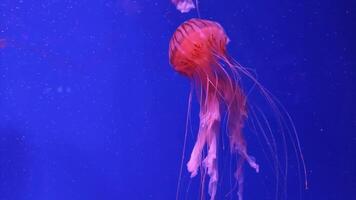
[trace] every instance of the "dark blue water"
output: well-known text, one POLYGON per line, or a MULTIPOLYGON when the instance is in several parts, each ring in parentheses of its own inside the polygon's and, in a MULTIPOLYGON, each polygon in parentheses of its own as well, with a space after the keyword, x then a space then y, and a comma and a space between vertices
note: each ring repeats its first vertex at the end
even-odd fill
MULTIPOLYGON (((78 1, 45 1, 1 0, 0 6, 0 200, 127 200, 166 200, 175 199, 179 168, 184 135, 188 96, 190 85, 188 80, 175 72, 168 63, 168 43, 177 26, 186 20, 197 16, 195 12, 180 14, 169 1, 130 0, 78 1)), ((228 0, 222 1, 200 0, 201 17, 217 21, 224 27, 231 41, 228 47, 230 54, 245 66, 255 69, 259 79, 285 106, 293 118, 298 131, 307 166, 309 179, 309 190, 302 191, 301 199, 324 200, 356 199, 356 85, 355 81, 356 53, 355 48, 356 6, 355 2, 324 0, 292 1, 266 1, 228 0)), ((273 178, 273 174, 264 173, 256 174, 246 167, 245 199, 273 199, 273 185, 268 185, 268 180, 273 178)), ((299 195, 295 178, 298 171, 292 166, 288 199, 296 199, 299 195)), ((187 199, 196 199, 199 182, 198 176, 192 182, 187 199)), ((189 183, 189 176, 184 167, 182 191, 184 195, 189 183)), ((251 137, 248 142, 252 150, 258 148, 257 138, 251 137)), ((188 151, 192 150, 193 136, 188 139, 188 151)), ((193 116, 197 117, 197 104, 193 103, 193 116)), ((263 154, 255 153, 256 160, 263 160, 263 154)), ((217 199, 225 199, 221 191, 217 199)))

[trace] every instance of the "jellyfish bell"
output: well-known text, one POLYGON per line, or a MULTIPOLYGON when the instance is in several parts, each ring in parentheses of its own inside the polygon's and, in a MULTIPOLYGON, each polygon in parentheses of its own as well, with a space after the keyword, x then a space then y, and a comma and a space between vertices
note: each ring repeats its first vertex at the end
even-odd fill
MULTIPOLYGON (((244 123, 247 118, 247 98, 240 84, 240 75, 244 75, 253 81, 267 101, 276 112, 280 113, 279 109, 270 93, 257 81, 247 69, 238 64, 235 60, 228 56, 226 46, 229 42, 228 37, 220 24, 213 21, 193 18, 183 23, 177 28, 172 37, 169 44, 169 60, 174 70, 189 78, 196 90, 200 108, 199 115, 200 123, 196 141, 187 164, 187 168, 192 177, 196 176, 201 165, 209 177, 208 191, 211 200, 214 200, 216 196, 219 177, 218 166, 218 143, 220 127, 223 113, 227 116, 226 123, 229 146, 231 154, 236 154, 238 157, 234 173, 238 187, 237 196, 241 200, 243 196, 243 165, 246 163, 257 172, 259 172, 259 166, 253 157, 249 155, 243 132, 244 123), (205 156, 203 152, 205 146, 208 150, 205 156)), ((297 146, 295 151, 299 153, 305 171, 304 161, 301 153, 298 139, 296 136, 297 146)), ((178 182, 177 195, 178 200, 179 186, 178 182)), ((191 103, 191 94, 188 102, 191 103)))
POLYGON ((224 56, 226 50, 225 47, 229 40, 227 36, 221 26, 217 23, 211 21, 205 20, 196 19, 192 19, 182 24, 178 29, 177 29, 172 38, 170 43, 169 50, 170 48, 169 55, 170 62, 174 69, 178 72, 191 75, 198 70, 203 69, 206 71, 212 70, 211 65, 214 65, 216 62, 213 56, 217 53, 224 56))

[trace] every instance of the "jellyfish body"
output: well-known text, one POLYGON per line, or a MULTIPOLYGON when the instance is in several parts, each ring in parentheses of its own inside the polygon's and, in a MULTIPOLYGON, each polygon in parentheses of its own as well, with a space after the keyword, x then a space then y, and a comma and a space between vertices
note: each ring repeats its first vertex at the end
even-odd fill
POLYGON ((1 39, 0 37, 0 49, 3 48, 7 47, 6 46, 6 39, 1 39))
POLYGON ((197 92, 198 100, 200 107, 200 111, 199 115, 200 121, 199 129, 196 142, 187 165, 188 170, 192 177, 196 176, 200 166, 203 166, 210 178, 208 187, 208 191, 211 199, 215 199, 219 175, 218 170, 217 154, 218 146, 219 133, 223 110, 227 111, 227 129, 231 154, 237 153, 239 157, 236 168, 235 175, 238 185, 238 196, 240 200, 242 199, 243 183, 243 176, 242 167, 245 161, 254 169, 258 172, 259 168, 254 159, 248 154, 245 140, 242 131, 247 114, 246 105, 246 97, 238 81, 239 74, 227 55, 226 46, 229 40, 224 30, 220 24, 212 21, 200 19, 190 19, 179 26, 176 30, 171 39, 169 47, 169 59, 171 64, 176 71, 188 77, 192 82, 197 92), (207 155, 203 159, 203 148, 207 146, 207 155), (224 105, 226 109, 221 109, 224 105))
POLYGON ((185 13, 189 12, 191 9, 195 8, 195 6, 192 0, 172 0, 172 2, 180 12, 185 13))

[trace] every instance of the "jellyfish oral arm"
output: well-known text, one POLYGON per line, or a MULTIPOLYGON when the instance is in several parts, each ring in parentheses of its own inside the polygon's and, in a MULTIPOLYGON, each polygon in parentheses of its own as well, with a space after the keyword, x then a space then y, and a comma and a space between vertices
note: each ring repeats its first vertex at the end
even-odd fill
POLYGON ((217 188, 218 177, 217 156, 217 138, 219 133, 220 119, 220 113, 219 102, 216 96, 209 95, 207 100, 201 102, 200 109, 200 123, 199 130, 196 143, 191 154, 190 160, 187 164, 188 171, 191 173, 191 177, 196 176, 199 168, 202 163, 210 178, 208 190, 210 196, 212 200, 215 199, 216 192, 217 188), (208 154, 201 163, 202 155, 202 151, 206 143, 208 148, 208 154))

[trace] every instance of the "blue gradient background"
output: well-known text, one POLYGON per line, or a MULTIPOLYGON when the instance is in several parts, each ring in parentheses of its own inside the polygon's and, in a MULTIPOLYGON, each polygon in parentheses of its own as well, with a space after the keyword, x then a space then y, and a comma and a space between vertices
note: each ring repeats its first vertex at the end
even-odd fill
MULTIPOLYGON (((196 17, 196 13, 180 14, 169 1, 129 0, 82 1, 68 0, 36 1, 0 0, 0 38, 6 39, 6 47, 0 50, 0 200, 147 200, 174 200, 184 134, 188 95, 190 86, 188 80, 173 71, 168 62, 168 45, 170 37, 179 24, 192 17, 196 17)), ((302 199, 325 200, 356 199, 356 112, 355 101, 356 85, 355 81, 356 53, 355 48, 356 6, 355 2, 325 0, 283 1, 268 1, 228 0, 222 1, 200 0, 200 9, 202 17, 218 21, 225 29, 231 40, 228 51, 244 65, 255 69, 261 82, 281 100, 293 117, 299 133, 308 169, 310 189, 302 193, 302 199)), ((262 177, 247 168, 245 199, 273 199, 268 192, 273 186, 260 183, 262 177)), ((189 199, 196 199, 197 177, 193 182, 189 199)), ((183 188, 186 188, 189 180, 188 175, 184 169, 183 188)), ((248 140, 252 150, 256 145, 256 137, 248 140)), ((288 199, 297 199, 293 188, 288 199)), ((188 143, 189 152, 194 141, 193 136, 188 143)), ((256 154, 256 159, 262 159, 263 154, 256 154)), ((193 103, 196 116, 197 105, 193 103)))

